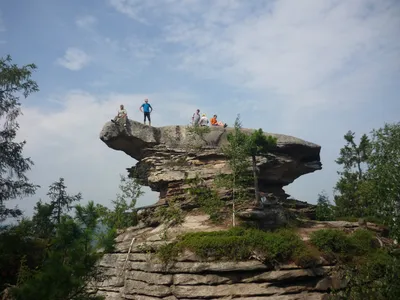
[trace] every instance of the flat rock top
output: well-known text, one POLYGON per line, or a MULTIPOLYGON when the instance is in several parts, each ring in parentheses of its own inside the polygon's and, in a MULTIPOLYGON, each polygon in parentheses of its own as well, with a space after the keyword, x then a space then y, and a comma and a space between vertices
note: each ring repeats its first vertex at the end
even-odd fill
MULTIPOLYGON (((112 149, 124 151, 129 155, 138 160, 143 159, 143 149, 152 147, 163 144, 172 148, 185 148, 185 145, 193 142, 194 136, 188 126, 177 125, 175 126, 153 127, 147 126, 133 120, 129 120, 126 129, 122 129, 111 122, 107 122, 104 126, 100 134, 100 139, 112 149)), ((312 158, 319 161, 320 146, 316 144, 291 136, 280 134, 264 132, 266 135, 270 135, 277 138, 277 147, 272 152, 284 153, 293 157, 305 157, 312 158)), ((204 134, 202 138, 195 137, 200 145, 218 148, 227 142, 227 137, 228 133, 233 132, 234 128, 210 127, 210 132, 204 134)), ((255 130, 244 128, 242 131, 249 134, 255 130)))

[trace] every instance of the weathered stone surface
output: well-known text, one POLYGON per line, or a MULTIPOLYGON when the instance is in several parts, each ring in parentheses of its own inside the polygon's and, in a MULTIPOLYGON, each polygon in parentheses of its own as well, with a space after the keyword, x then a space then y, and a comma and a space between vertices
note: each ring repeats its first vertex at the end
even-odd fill
POLYGON ((299 293, 309 289, 304 286, 291 286, 290 289, 286 288, 276 287, 266 283, 252 284, 251 283, 247 284, 242 284, 229 284, 212 286, 210 285, 186 286, 175 286, 171 288, 174 295, 178 298, 189 298, 194 299, 209 298, 213 299, 219 297, 231 296, 235 295, 236 297, 241 296, 261 296, 259 295, 267 296, 283 294, 288 293, 299 293))
POLYGON ((160 297, 165 297, 171 295, 171 290, 169 286, 161 285, 153 285, 145 283, 145 282, 127 279, 124 286, 123 291, 126 294, 136 294, 149 296, 160 297))
POLYGON ((126 278, 139 281, 143 281, 149 284, 167 285, 171 285, 173 281, 173 276, 170 274, 165 275, 163 274, 153 273, 143 272, 135 270, 136 271, 126 271, 125 276, 127 277, 126 278))
POLYGON ((137 270, 147 272, 156 272, 161 273, 166 272, 175 274, 176 273, 198 273, 207 271, 208 272, 222 272, 245 271, 267 270, 271 268, 257 261, 251 261, 229 262, 178 262, 167 268, 162 263, 157 263, 131 262, 127 263, 127 268, 131 270, 137 270))

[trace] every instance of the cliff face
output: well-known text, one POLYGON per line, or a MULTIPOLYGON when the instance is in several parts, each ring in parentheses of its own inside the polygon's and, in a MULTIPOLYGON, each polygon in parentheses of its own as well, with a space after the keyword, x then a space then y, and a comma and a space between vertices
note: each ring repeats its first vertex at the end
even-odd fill
MULTIPOLYGON (((100 139, 110 148, 124 152, 139 161, 134 168, 143 185, 149 186, 153 191, 160 192, 161 202, 167 198, 179 196, 183 190, 185 176, 192 178, 197 175, 207 181, 212 182, 218 173, 229 173, 225 157, 219 148, 227 143, 227 134, 233 130, 232 128, 219 128, 211 127, 209 132, 201 136, 194 134, 185 126, 168 126, 159 128, 146 126, 134 121, 130 121, 126 130, 121 130, 111 122, 106 123, 100 134, 100 139)), ((321 169, 320 154, 320 146, 294 137, 279 134, 265 133, 277 137, 277 147, 271 151, 271 155, 266 159, 261 157, 257 159, 257 165, 259 169, 259 179, 260 191, 274 198, 283 199, 287 198, 282 187, 291 183, 300 176, 321 169)), ((245 132, 250 133, 251 129, 241 129, 245 132)))

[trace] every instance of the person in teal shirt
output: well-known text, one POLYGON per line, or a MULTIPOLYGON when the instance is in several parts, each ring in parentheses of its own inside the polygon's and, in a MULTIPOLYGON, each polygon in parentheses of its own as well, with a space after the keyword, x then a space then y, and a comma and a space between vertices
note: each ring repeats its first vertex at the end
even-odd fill
POLYGON ((151 119, 150 114, 153 110, 152 106, 148 103, 148 99, 145 99, 145 103, 143 103, 140 107, 140 111, 144 113, 144 125, 146 125, 146 118, 147 118, 149 122, 149 126, 151 126, 151 119))

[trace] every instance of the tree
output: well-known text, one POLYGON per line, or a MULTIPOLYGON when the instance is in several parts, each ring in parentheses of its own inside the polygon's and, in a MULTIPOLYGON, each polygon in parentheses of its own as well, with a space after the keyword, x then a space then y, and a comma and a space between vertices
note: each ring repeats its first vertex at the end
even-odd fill
POLYGON ((343 136, 347 143, 344 147, 340 149, 340 156, 336 161, 339 165, 343 165, 345 171, 350 171, 354 168, 358 169, 357 170, 358 180, 362 180, 363 176, 362 165, 368 161, 368 158, 371 151, 371 144, 369 139, 366 134, 362 134, 359 145, 356 144, 354 140, 355 136, 354 132, 349 131, 343 136))
POLYGON ((125 228, 137 225, 137 220, 136 211, 134 210, 138 198, 143 195, 144 191, 143 193, 141 186, 138 181, 134 178, 129 178, 121 175, 120 178, 120 186, 119 184, 120 193, 117 194, 116 199, 112 201, 113 207, 111 210, 103 206, 99 205, 97 206, 101 213, 102 219, 105 225, 110 228, 119 229, 125 228))
POLYGON ((34 208, 34 214, 32 218, 32 225, 35 236, 39 238, 47 238, 51 237, 54 233, 55 225, 52 221, 53 209, 54 209, 52 205, 47 203, 43 203, 40 199, 34 208))
POLYGON ((339 172, 340 177, 335 187, 335 191, 339 193, 335 197, 335 202, 337 209, 337 214, 340 216, 354 216, 358 217, 363 216, 367 213, 368 207, 367 198, 362 198, 361 185, 365 179, 365 175, 363 170, 364 166, 367 166, 369 157, 371 152, 371 144, 369 139, 366 134, 362 135, 358 146, 355 141, 355 132, 348 131, 344 136, 346 143, 344 147, 340 149, 340 156, 335 162, 343 166, 343 171, 339 172))
POLYGON ((277 138, 270 136, 266 136, 261 128, 254 131, 247 139, 248 154, 252 157, 252 165, 254 184, 255 196, 256 204, 260 203, 260 196, 258 180, 258 174, 256 157, 259 156, 267 157, 270 150, 275 147, 277 142, 277 138))
POLYGON ((34 164, 30 158, 24 158, 22 154, 23 148, 26 142, 15 142, 16 134, 19 126, 16 120, 21 113, 19 98, 20 92, 26 99, 32 92, 36 92, 39 90, 36 82, 31 79, 32 72, 37 68, 34 64, 30 64, 20 67, 12 63, 12 59, 9 55, 5 58, 0 58, 0 119, 4 122, 2 130, 0 130, 0 222, 9 217, 14 217, 21 216, 22 212, 16 208, 12 209, 6 208, 5 201, 19 198, 25 196, 34 194, 38 186, 31 183, 28 179, 25 174, 31 167, 34 164))
POLYGON ((28 270, 22 281, 10 291, 15 300, 32 300, 37 299, 50 300, 54 299, 67 300, 97 300, 102 298, 91 293, 89 284, 94 281, 101 280, 102 276, 96 262, 102 257, 102 252, 98 251, 101 246, 95 239, 95 233, 97 225, 98 216, 93 208, 93 203, 89 203, 87 207, 78 206, 77 214, 74 219, 65 214, 61 215, 60 221, 56 226, 56 234, 51 238, 50 245, 46 252, 46 258, 40 268, 28 270))
POLYGON ((316 208, 316 219, 322 221, 328 221, 333 220, 334 216, 333 206, 330 203, 328 195, 323 191, 322 193, 318 194, 318 198, 316 208))
POLYGON ((60 178, 59 181, 52 183, 49 187, 49 191, 47 194, 51 200, 50 204, 52 208, 52 216, 54 224, 59 224, 61 221, 61 217, 63 213, 71 210, 71 204, 82 199, 81 193, 74 195, 68 195, 66 192, 66 187, 64 183, 64 178, 60 178))
POLYGON ((241 130, 242 126, 240 120, 240 116, 238 115, 234 124, 234 131, 227 135, 228 144, 221 147, 222 151, 226 157, 229 166, 231 170, 231 174, 222 174, 217 177, 217 183, 218 185, 226 188, 231 191, 232 199, 232 225, 235 226, 236 206, 237 202, 246 199, 248 196, 247 190, 251 183, 251 178, 249 175, 249 169, 252 167, 249 161, 248 142, 248 136, 241 130))
POLYGON ((400 121, 399 123, 385 124, 384 127, 372 131, 372 151, 369 160, 369 166, 367 179, 369 184, 365 189, 366 195, 370 199, 373 209, 374 214, 383 220, 390 226, 391 232, 393 237, 400 240, 400 149, 400 121))

